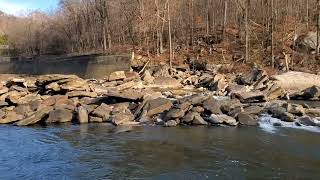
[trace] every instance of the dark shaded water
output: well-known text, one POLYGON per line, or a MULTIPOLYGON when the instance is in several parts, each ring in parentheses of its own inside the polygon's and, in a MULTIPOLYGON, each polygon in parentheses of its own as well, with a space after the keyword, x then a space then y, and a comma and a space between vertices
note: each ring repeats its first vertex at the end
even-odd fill
POLYGON ((0 179, 272 179, 320 179, 320 133, 285 128, 275 133, 268 133, 257 127, 249 128, 208 128, 204 127, 166 128, 159 127, 137 128, 134 132, 117 134, 107 132, 107 125, 86 125, 78 126, 67 125, 62 126, 43 128, 23 128, 8 126, 0 126, 0 179))

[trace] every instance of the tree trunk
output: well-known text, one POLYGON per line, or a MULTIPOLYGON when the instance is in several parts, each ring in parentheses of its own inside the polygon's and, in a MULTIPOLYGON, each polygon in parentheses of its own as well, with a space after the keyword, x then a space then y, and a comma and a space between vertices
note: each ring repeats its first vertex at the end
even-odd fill
POLYGON ((191 42, 192 43, 190 43, 193 49, 194 39, 194 0, 191 0, 191 14, 190 12, 191 18, 190 17, 191 25, 191 39, 190 37, 191 42))
POLYGON ((320 0, 317 0, 317 12, 318 10, 317 19, 317 47, 316 52, 319 57, 320 51, 319 53, 320 49, 320 0))
POLYGON ((106 26, 104 22, 103 24, 103 28, 102 33, 103 31, 103 50, 106 51, 107 49, 107 39, 106 26))
POLYGON ((248 62, 250 57, 249 56, 249 26, 248 22, 249 10, 249 3, 250 5, 249 1, 251 0, 246 0, 245 11, 245 42, 246 50, 245 57, 245 61, 248 62))
POLYGON ((224 7, 224 13, 223 28, 223 40, 225 40, 226 25, 227 23, 227 16, 228 2, 229 1, 225 0, 224 7))
POLYGON ((309 30, 309 0, 306 0, 306 28, 308 32, 309 30))
POLYGON ((210 5, 209 0, 207 0, 206 13, 206 33, 208 36, 210 29, 210 21, 209 23, 210 18, 209 5, 210 5))
POLYGON ((274 0, 271 0, 271 29, 270 33, 271 39, 271 62, 273 69, 275 66, 274 51, 274 37, 273 33, 274 29, 274 0))
POLYGON ((168 28, 169 44, 169 51, 170 55, 169 59, 170 67, 170 71, 172 74, 172 68, 173 54, 172 49, 173 51, 172 46, 172 42, 171 27, 171 22, 170 7, 170 0, 167 0, 168 5, 167 3, 168 22, 168 28))

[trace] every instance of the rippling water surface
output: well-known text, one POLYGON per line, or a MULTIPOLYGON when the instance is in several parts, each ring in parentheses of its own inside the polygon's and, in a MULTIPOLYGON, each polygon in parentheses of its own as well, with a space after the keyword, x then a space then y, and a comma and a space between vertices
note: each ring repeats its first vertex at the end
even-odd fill
POLYGON ((95 125, 83 125, 79 126, 69 125, 41 128, 24 128, 9 126, 0 126, 0 179, 128 179, 271 179, 320 179, 320 133, 298 129, 282 128, 275 131, 265 131, 265 127, 259 128, 255 127, 249 128, 223 128, 191 127, 170 128, 154 127, 136 128, 133 132, 117 134, 110 132, 107 125, 95 125))

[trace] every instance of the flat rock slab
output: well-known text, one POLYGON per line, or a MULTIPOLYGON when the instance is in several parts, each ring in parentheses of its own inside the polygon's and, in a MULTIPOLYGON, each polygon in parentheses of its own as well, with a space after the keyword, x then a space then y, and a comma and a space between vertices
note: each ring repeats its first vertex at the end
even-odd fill
POLYGON ((0 115, 0 124, 6 124, 13 123, 22 119, 23 119, 23 115, 17 114, 17 113, 13 111, 8 111, 10 112, 5 113, 2 115, 0 115))
POLYGON ((159 98, 152 100, 148 101, 148 105, 147 116, 151 116, 162 113, 166 111, 170 110, 173 105, 171 101, 167 99, 163 98, 159 98))
POLYGON ((89 97, 94 98, 98 96, 99 95, 95 92, 79 91, 70 91, 72 92, 68 92, 66 95, 70 98, 77 97, 89 97))
POLYGON ((320 86, 320 76, 318 75, 308 73, 291 71, 291 72, 284 73, 280 75, 272 76, 272 80, 279 86, 283 89, 286 90, 301 91, 310 87, 315 86, 320 86))
POLYGON ((53 107, 49 106, 47 107, 45 107, 41 109, 32 115, 28 117, 25 119, 21 120, 16 123, 16 125, 21 126, 26 126, 35 124, 44 119, 53 109, 53 107))
POLYGON ((143 93, 133 90, 126 90, 128 91, 118 92, 109 92, 107 95, 107 96, 112 97, 120 98, 129 100, 136 101, 142 99, 144 95, 143 93))
POLYGON ((189 109, 191 105, 191 103, 189 102, 184 102, 186 103, 179 104, 177 107, 170 109, 170 111, 166 114, 165 119, 166 120, 181 118, 182 118, 189 109))
POLYGON ((189 102, 193 105, 202 105, 202 103, 208 99, 209 99, 210 96, 209 96, 202 94, 193 94, 195 95, 188 96, 183 98, 179 100, 179 103, 189 102))
POLYGON ((154 87, 163 88, 163 89, 170 88, 177 88, 182 87, 182 84, 177 80, 173 78, 167 77, 159 77, 154 80, 154 84, 150 86, 154 87))
POLYGON ((245 92, 247 91, 243 91, 241 92, 237 92, 231 95, 234 98, 236 98, 240 100, 242 104, 243 103, 247 103, 260 102, 264 102, 266 101, 266 97, 264 93, 260 91, 253 91, 245 92))
POLYGON ((50 75, 43 75, 38 78, 36 82, 36 85, 41 86, 43 86, 51 83, 54 82, 62 80, 71 79, 77 79, 80 77, 73 75, 65 75, 57 74, 54 74, 50 75))

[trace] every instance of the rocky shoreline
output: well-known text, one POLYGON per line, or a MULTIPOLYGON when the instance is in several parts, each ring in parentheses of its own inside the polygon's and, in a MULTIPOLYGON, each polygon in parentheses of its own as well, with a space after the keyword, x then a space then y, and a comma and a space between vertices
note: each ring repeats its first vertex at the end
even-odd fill
POLYGON ((92 79, 85 80, 73 75, 53 75, 33 76, 1 75, 0 94, 0 124, 10 124, 20 126, 28 126, 36 124, 47 125, 58 123, 109 123, 115 126, 127 126, 156 125, 168 127, 172 127, 180 125, 195 126, 257 126, 259 117, 266 114, 287 122, 294 122, 298 126, 302 125, 311 126, 320 126, 320 106, 310 106, 302 101, 318 101, 320 96, 320 78, 316 75, 297 72, 291 72, 271 77, 264 71, 260 69, 254 69, 250 74, 221 74, 211 69, 196 71, 173 69, 171 73, 167 66, 161 66, 138 73, 134 72, 114 72, 108 78, 99 80, 92 79), (296 77, 299 81, 290 83, 292 77, 296 77), (293 103, 289 100, 297 100, 301 103, 293 103), (299 80, 301 75, 305 81, 299 80))

